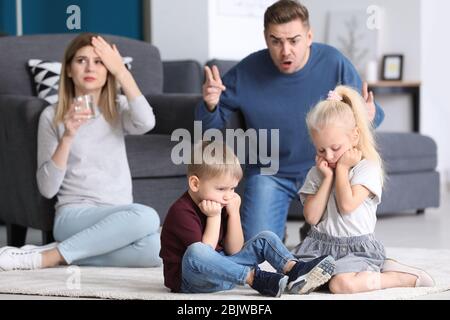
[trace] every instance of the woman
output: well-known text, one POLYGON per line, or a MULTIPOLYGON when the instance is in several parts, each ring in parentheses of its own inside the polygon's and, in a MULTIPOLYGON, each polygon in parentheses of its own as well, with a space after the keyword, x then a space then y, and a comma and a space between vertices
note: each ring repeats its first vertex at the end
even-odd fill
POLYGON ((155 119, 152 109, 140 91, 130 72, 125 67, 116 46, 108 44, 103 38, 94 34, 85 33, 78 36, 71 42, 66 50, 62 66, 58 104, 47 107, 41 114, 38 132, 38 159, 37 182, 40 191, 47 199, 57 195, 54 235, 57 242, 43 247, 26 246, 21 248, 5 247, 0 249, 0 270, 47 268, 65 264, 124 267, 151 267, 160 265, 161 261, 158 256, 160 248, 159 217, 152 208, 132 203, 132 190, 131 175, 126 155, 124 134, 142 134, 154 128, 155 119), (94 112, 75 108, 74 97, 92 94, 94 103, 94 112), (118 85, 126 96, 117 96, 118 85))

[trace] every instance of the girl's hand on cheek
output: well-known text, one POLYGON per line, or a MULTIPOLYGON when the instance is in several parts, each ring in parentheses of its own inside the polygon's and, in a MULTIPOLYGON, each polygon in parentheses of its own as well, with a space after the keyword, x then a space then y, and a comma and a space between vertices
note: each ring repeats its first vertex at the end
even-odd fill
POLYGON ((338 165, 345 168, 349 169, 353 167, 361 161, 362 157, 362 153, 359 149, 355 148, 351 148, 344 153, 338 161, 338 165))
POLYGON ((316 165, 319 170, 324 176, 325 177, 332 177, 334 173, 332 168, 330 168, 328 162, 321 156, 317 155, 316 158, 316 165))

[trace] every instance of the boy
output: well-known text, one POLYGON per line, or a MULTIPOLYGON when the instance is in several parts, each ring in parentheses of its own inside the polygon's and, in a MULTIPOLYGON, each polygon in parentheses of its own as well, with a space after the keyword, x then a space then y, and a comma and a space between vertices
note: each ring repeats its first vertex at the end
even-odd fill
POLYGON ((237 158, 231 149, 224 144, 215 141, 198 143, 194 148, 192 160, 200 158, 195 153, 201 157, 201 163, 197 164, 192 161, 188 168, 188 191, 171 206, 162 228, 160 257, 163 258, 165 285, 174 292, 193 293, 206 293, 232 289, 237 285, 248 285, 263 295, 279 297, 286 287, 290 293, 309 293, 329 280, 334 270, 334 261, 332 257, 322 256, 309 262, 298 262, 274 233, 267 231, 262 232, 244 244, 244 240, 239 211, 241 199, 234 191, 242 177, 242 170, 237 158), (267 260, 278 272, 268 272, 260 270, 258 265, 267 260))

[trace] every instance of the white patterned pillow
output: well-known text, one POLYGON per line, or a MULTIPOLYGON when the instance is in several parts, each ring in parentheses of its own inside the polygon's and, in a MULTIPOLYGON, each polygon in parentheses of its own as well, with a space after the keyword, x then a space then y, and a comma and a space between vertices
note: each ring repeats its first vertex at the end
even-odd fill
MULTIPOLYGON (((50 104, 55 104, 58 100, 58 91, 61 67, 61 63, 54 61, 48 61, 37 59, 30 59, 28 62, 28 66, 32 74, 38 97, 44 99, 50 104)), ((123 61, 126 66, 128 70, 131 70, 131 63, 134 59, 131 57, 123 57, 123 61)))
POLYGON ((33 76, 35 86, 38 97, 43 99, 52 104, 56 103, 58 99, 58 88, 60 76, 61 67, 61 63, 57 62, 45 61, 37 59, 31 59, 28 61, 28 65, 33 76))

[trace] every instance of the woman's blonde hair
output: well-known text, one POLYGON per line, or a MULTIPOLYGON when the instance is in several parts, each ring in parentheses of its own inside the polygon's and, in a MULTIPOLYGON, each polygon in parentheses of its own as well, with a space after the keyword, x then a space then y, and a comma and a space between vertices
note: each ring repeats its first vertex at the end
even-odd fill
POLYGON ((224 143, 216 141, 201 141, 193 146, 191 156, 191 160, 187 170, 188 177, 192 176, 196 176, 201 179, 209 179, 226 175, 230 175, 239 180, 241 180, 243 173, 239 160, 231 148, 224 143))
MULTIPOLYGON (((77 51, 86 46, 91 46, 91 38, 99 35, 92 33, 82 33, 72 40, 65 51, 62 63, 61 72, 61 76, 59 84, 58 102, 54 122, 55 125, 64 121, 64 117, 69 109, 75 94, 75 89, 73 81, 68 75, 68 71, 77 51)), ((116 104, 117 92, 116 80, 108 70, 106 82, 102 89, 98 104, 105 119, 112 125, 118 118, 118 113, 116 104)))
POLYGON ((356 147, 362 152, 363 157, 379 165, 382 175, 382 183, 385 177, 383 167, 383 161, 378 151, 373 132, 373 128, 371 123, 368 118, 368 114, 365 101, 361 95, 355 90, 347 86, 341 86, 335 87, 334 94, 343 100, 333 99, 329 99, 319 102, 308 114, 306 118, 307 126, 311 136, 313 131, 318 131, 331 125, 342 127, 349 132, 356 127, 359 131, 359 140, 356 147))

